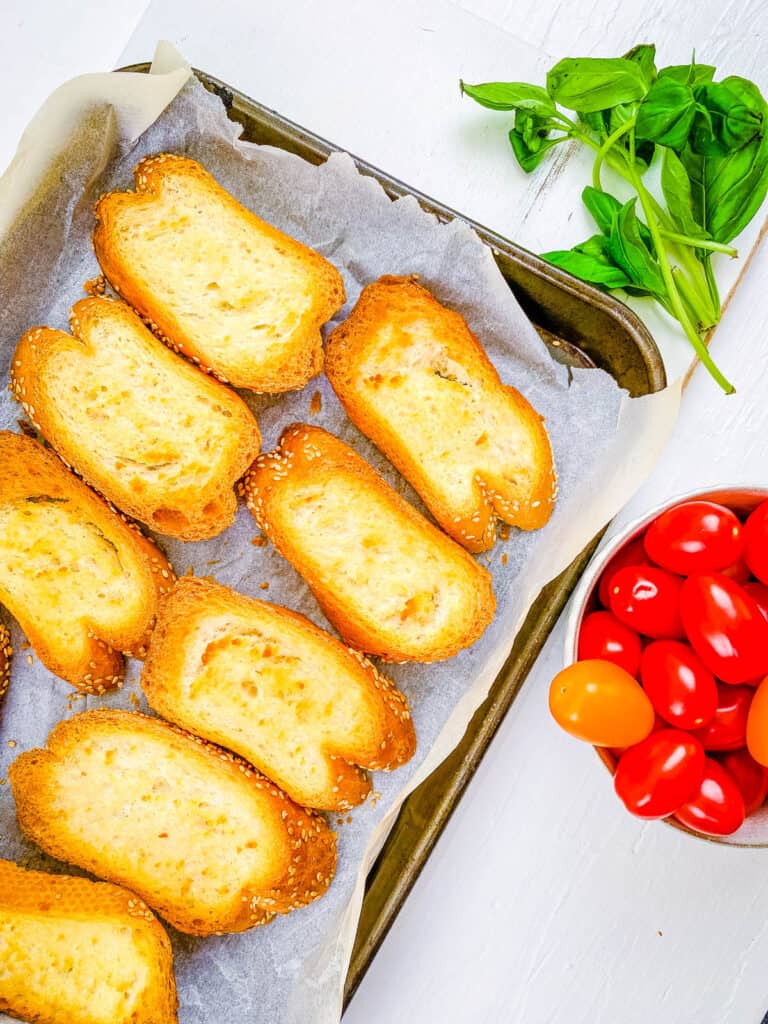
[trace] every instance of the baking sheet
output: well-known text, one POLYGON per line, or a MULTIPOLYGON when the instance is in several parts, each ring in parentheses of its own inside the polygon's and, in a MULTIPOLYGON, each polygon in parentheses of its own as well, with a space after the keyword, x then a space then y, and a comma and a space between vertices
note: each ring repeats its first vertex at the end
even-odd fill
MULTIPOLYGON (((280 150, 241 143, 220 102, 187 76, 176 54, 162 51, 162 74, 88 76, 71 84, 39 114, 24 137, 24 152, 0 184, 0 373, 5 380, 12 350, 22 332, 36 323, 65 328, 68 310, 98 269, 90 247, 93 201, 104 189, 131 186, 131 170, 141 156, 167 149, 199 158, 246 206, 329 257, 344 274, 349 301, 333 323, 345 318, 363 284, 385 273, 418 275, 440 300, 461 311, 483 342, 505 381, 518 386, 546 418, 561 484, 557 507, 549 526, 529 536, 515 531, 482 560, 492 570, 499 611, 484 637, 470 650, 440 665, 387 667, 386 671, 410 698, 419 742, 417 754, 404 769, 374 776, 375 797, 339 825, 339 866, 330 892, 320 902, 247 934, 197 939, 173 934, 182 1024, 227 1020, 234 1024, 332 1024, 340 1015, 342 988, 367 872, 402 800, 454 746, 502 665, 517 629, 542 585, 562 570, 643 481, 672 428, 679 400, 679 387, 630 401, 604 372, 572 370, 554 364, 498 271, 490 252, 461 221, 442 226, 409 198, 392 203, 374 180, 358 175, 351 158, 339 153, 318 168, 280 150), (48 130, 65 119, 67 133, 48 130)), ((301 578, 269 547, 254 547, 255 523, 242 506, 233 527, 213 541, 190 544, 160 540, 180 574, 190 569, 251 594, 289 605, 329 628, 301 578)), ((140 666, 132 662, 124 689, 103 699, 71 700, 73 691, 18 649, 24 637, 13 627, 16 660, 0 726, 0 778, 20 750, 43 744, 51 727, 64 716, 94 705, 132 708, 140 666)), ((346 420, 323 376, 295 394, 246 398, 257 413, 267 449, 288 423, 302 419, 325 427, 355 446, 406 497, 421 507, 413 492, 346 420), (321 412, 313 415, 309 407, 317 390, 321 396, 321 412)), ((47 867, 57 867, 20 838, 8 786, 0 787, 0 855, 47 867)), ((18 428, 19 408, 3 390, 0 400, 0 427, 18 428)))

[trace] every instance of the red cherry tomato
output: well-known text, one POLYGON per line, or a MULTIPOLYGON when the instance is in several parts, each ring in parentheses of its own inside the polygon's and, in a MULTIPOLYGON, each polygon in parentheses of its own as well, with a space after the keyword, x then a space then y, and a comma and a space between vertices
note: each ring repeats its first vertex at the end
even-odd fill
POLYGON ((640 663, 641 643, 638 634, 616 619, 609 611, 596 611, 586 616, 582 623, 579 635, 578 659, 600 659, 610 661, 625 669, 631 676, 637 676, 640 663))
POLYGON ((755 581, 749 581, 742 584, 743 588, 753 599, 757 604, 764 616, 768 619, 768 585, 755 581))
POLYGON ((620 758, 614 778, 615 791, 630 812, 638 817, 651 819, 669 816, 696 791, 703 775, 705 756, 703 748, 698 740, 689 734, 676 729, 665 729, 654 733, 630 749, 620 758))
POLYGON ((697 730, 695 734, 707 751, 718 750, 731 750, 744 747, 746 743, 747 723, 750 708, 755 692, 751 687, 744 685, 727 685, 719 684, 717 688, 718 694, 717 706, 714 716, 706 726, 697 730))
MULTIPOLYGON (((669 724, 654 712, 654 718, 653 725, 649 734, 663 730, 669 729, 669 724)), ((623 754, 631 747, 629 746, 618 747, 606 748, 614 758, 617 763, 623 754)))
POLYGON ((744 800, 737 784, 723 766, 711 758, 706 758, 704 773, 696 792, 676 813, 675 817, 686 826, 705 835, 719 836, 732 834, 743 824, 745 816, 744 800))
POLYGON ((715 714, 718 702, 717 685, 713 676, 690 647, 680 641, 652 641, 643 651, 641 661, 641 678, 643 687, 658 714, 673 726, 682 729, 698 729, 710 721, 715 714))
POLYGON ((629 566, 619 570, 612 577, 610 599, 612 613, 622 622, 644 635, 659 639, 676 639, 684 636, 679 606, 682 580, 670 573, 654 566, 629 566))
POLYGON ((661 513, 648 528, 645 537, 645 550, 652 562, 672 572, 683 575, 699 572, 720 571, 738 560, 744 546, 741 523, 730 509, 712 502, 696 500, 682 503, 661 513))
POLYGON ((729 683, 741 683, 768 672, 768 623, 754 599, 739 585, 720 573, 692 575, 683 583, 680 604, 682 619, 688 639, 696 652, 709 669, 717 678, 729 683))
POLYGON ((610 608, 610 585, 613 577, 618 570, 627 566, 648 565, 649 561, 645 551, 642 535, 627 543, 615 554, 603 571, 600 579, 598 592, 600 601, 605 608, 610 608))
POLYGON ((745 542, 744 557, 747 564, 753 575, 763 583, 768 584, 768 500, 759 505, 750 515, 743 528, 743 533, 745 542))
POLYGON ((742 585, 750 579, 750 570, 743 558, 741 558, 724 569, 721 570, 722 574, 742 585))
POLYGON ((744 800, 746 816, 755 812, 764 802, 768 793, 768 769, 756 762, 745 748, 723 754, 719 759, 723 766, 733 778, 737 784, 744 800))

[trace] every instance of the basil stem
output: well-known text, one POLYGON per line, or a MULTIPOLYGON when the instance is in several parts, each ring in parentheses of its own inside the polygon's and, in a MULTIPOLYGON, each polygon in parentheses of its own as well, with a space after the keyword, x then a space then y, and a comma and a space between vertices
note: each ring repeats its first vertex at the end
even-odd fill
POLYGON ((660 230, 665 239, 679 243, 685 246, 691 247, 714 252, 719 252, 734 258, 738 258, 738 250, 731 246, 708 239, 695 238, 664 229, 660 230))
POLYGON ((618 139, 627 133, 633 130, 635 122, 634 117, 620 126, 612 133, 598 149, 592 172, 593 187, 597 190, 601 190, 600 175, 602 164, 608 153, 613 147, 618 139))
POLYGON ((672 271, 657 221, 644 184, 634 168, 630 166, 628 170, 632 183, 636 190, 645 215, 647 225, 652 237, 661 273, 667 289, 670 302, 675 316, 678 320, 702 364, 727 395, 735 391, 734 387, 721 372, 711 357, 705 344, 691 320, 680 296, 672 271))

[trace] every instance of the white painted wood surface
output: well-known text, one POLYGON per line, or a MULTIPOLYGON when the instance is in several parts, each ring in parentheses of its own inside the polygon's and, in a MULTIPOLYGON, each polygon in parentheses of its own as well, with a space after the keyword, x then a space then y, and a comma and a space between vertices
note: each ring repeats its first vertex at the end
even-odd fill
MULTIPOLYGON (((545 710, 548 681, 561 664, 562 627, 557 628, 347 1013, 350 1024, 758 1024, 768 1005, 768 852, 721 849, 630 818, 618 808, 608 778, 591 752, 558 732, 545 710)), ((550 0, 429 0, 423 3, 296 0, 289 5, 239 0, 169 0, 148 6, 143 0, 83 0, 76 6, 49 0, 5 0, 0 38, 0 79, 5 100, 0 162, 8 161, 20 130, 50 89, 69 75, 149 57, 157 37, 170 38, 188 58, 328 138, 534 249, 573 243, 585 230, 577 200, 585 172, 565 157, 528 179, 514 168, 499 118, 459 101, 455 80, 541 79, 549 56, 615 54, 637 41, 656 41, 663 62, 685 61, 693 44, 700 58, 768 84, 763 63, 768 17, 762 0, 586 0, 579 4, 550 0)), ((698 370, 684 397, 679 429, 657 470, 620 518, 627 519, 663 497, 702 484, 768 480, 768 371, 766 365, 768 252, 763 246, 754 259, 713 342, 713 352, 740 390, 725 400, 698 370)), ((670 363, 683 365, 688 352, 660 320, 653 323, 670 363)))

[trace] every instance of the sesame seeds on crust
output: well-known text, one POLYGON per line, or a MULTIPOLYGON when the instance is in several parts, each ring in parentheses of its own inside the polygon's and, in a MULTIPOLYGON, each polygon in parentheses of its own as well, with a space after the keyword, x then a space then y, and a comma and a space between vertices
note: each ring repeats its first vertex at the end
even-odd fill
POLYGON ((5 626, 0 623, 0 698, 1 700, 8 688, 10 682, 11 666, 13 651, 10 640, 10 636, 9 632, 5 626))

